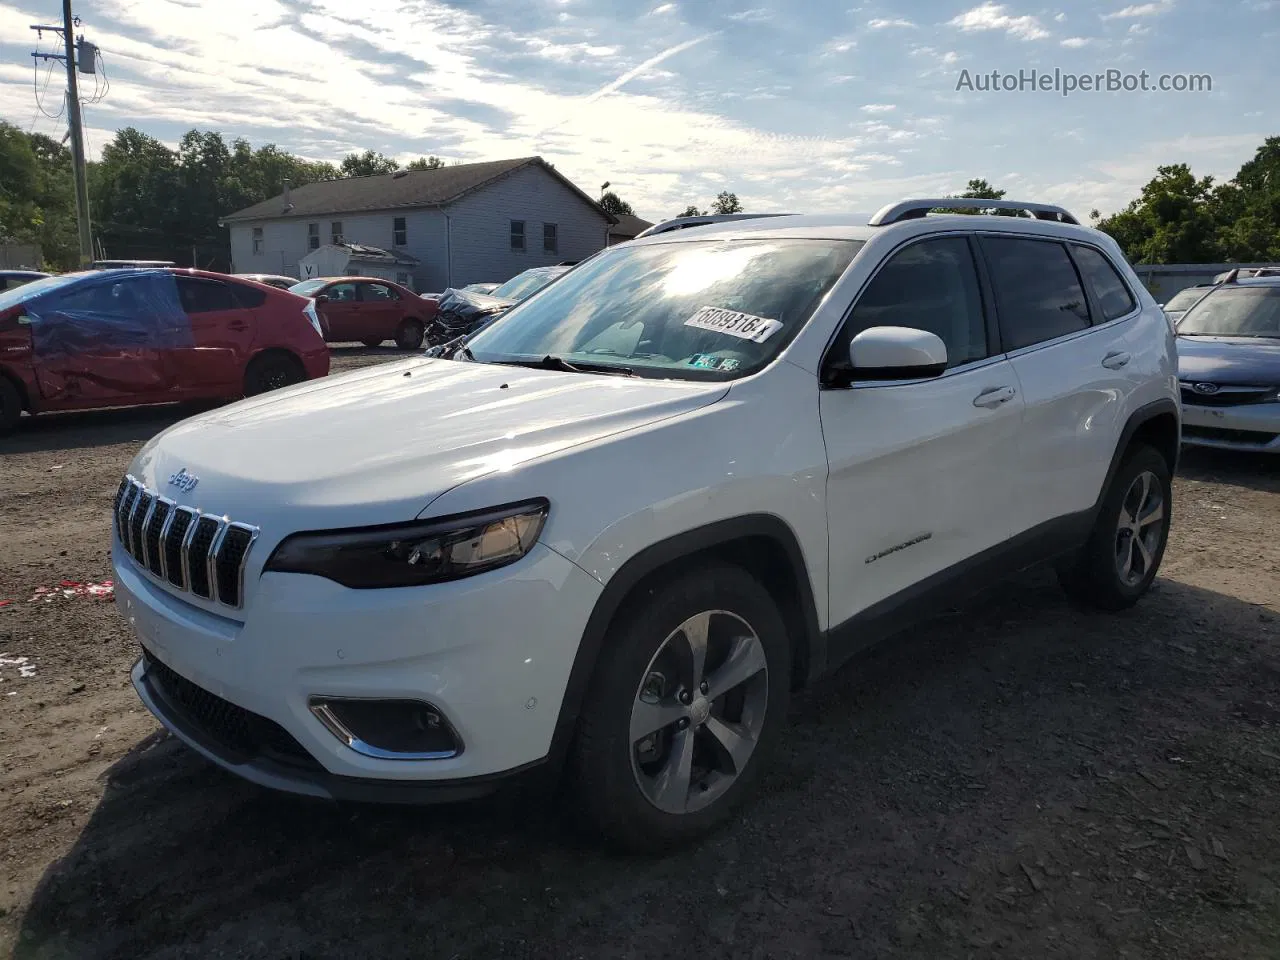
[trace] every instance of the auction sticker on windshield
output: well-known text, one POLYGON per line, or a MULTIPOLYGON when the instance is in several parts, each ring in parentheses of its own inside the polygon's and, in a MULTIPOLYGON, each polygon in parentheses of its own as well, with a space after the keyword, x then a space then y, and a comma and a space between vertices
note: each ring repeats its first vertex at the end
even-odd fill
POLYGON ((685 326, 716 331, 741 339, 762 343, 782 328, 782 323, 777 320, 764 318, 722 308, 704 306, 684 322, 685 326))

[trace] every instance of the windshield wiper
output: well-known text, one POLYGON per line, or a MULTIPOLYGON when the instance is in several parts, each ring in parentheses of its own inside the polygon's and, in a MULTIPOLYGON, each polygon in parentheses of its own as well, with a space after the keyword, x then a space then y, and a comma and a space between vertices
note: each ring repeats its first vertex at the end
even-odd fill
POLYGON ((497 361, 504 364, 575 373, 595 373, 634 376, 632 368, 619 365, 587 362, 569 361, 560 356, 549 354, 539 359, 525 359, 497 361))

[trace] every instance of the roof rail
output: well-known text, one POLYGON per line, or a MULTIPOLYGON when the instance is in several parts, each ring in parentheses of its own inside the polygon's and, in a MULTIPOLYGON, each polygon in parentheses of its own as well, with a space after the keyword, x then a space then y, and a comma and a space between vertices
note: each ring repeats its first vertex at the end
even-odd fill
POLYGON ((1028 214, 1035 219, 1046 220, 1078 225, 1079 221, 1065 209, 1056 205, 1031 202, 977 198, 949 198, 932 198, 910 199, 887 205, 880 209, 867 223, 872 226, 888 225, 906 220, 922 218, 934 209, 992 209, 1016 211, 1028 214))
POLYGON ((787 216, 791 214, 775 213, 738 213, 736 214, 710 214, 675 218, 652 225, 640 233, 633 239, 637 239, 680 229, 730 221, 768 217, 787 216))

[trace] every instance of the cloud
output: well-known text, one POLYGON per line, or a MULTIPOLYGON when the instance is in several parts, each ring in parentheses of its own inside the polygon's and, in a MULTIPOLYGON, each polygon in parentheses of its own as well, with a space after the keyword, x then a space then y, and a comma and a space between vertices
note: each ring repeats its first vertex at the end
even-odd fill
POLYGON ((617 90, 630 81, 642 75, 664 61, 711 38, 715 34, 706 34, 668 48, 638 65, 597 90, 586 98, 585 102, 589 103, 617 90))
POLYGON ((1002 30, 1011 36, 1025 40, 1039 40, 1049 36, 1049 32, 1043 28, 1036 17, 1028 15, 1016 16, 1006 13, 1007 8, 1001 4, 988 2, 971 9, 953 18, 947 24, 966 32, 997 30, 1002 30))
POLYGON ((896 105, 892 104, 877 104, 876 103, 863 105, 860 109, 864 112, 874 114, 880 114, 892 112, 896 109, 896 105))
POLYGON ((754 8, 728 15, 728 19, 732 21, 750 23, 761 23, 770 21, 773 17, 772 12, 764 8, 754 8))
POLYGON ((1054 21, 1059 23, 1064 22, 1067 18, 1066 12, 1059 12, 1053 17, 1054 21))
POLYGON ((1061 41, 1061 46, 1069 48, 1080 48, 1088 45, 1093 41, 1089 38, 1079 37, 1069 37, 1061 41))
POLYGON ((676 9, 676 4, 668 2, 661 4, 650 11, 650 15, 661 15, 674 12, 676 9))
POLYGON ((867 25, 870 29, 874 30, 890 28, 913 28, 917 25, 907 19, 885 19, 877 18, 869 21, 867 25))
POLYGON ((1172 0, 1157 0, 1157 2, 1151 2, 1128 6, 1114 12, 1102 15, 1104 21, 1109 20, 1144 17, 1162 14, 1168 11, 1173 5, 1172 0))

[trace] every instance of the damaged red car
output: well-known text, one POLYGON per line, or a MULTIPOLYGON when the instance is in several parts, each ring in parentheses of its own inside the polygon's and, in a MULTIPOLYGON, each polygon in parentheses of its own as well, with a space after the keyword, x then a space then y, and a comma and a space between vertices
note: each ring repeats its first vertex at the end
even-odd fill
POLYGON ((282 290, 213 273, 174 269, 126 269, 51 276, 0 294, 0 433, 13 428, 23 411, 30 413, 171 402, 201 399, 234 400, 328 374, 329 356, 312 301, 282 290))

